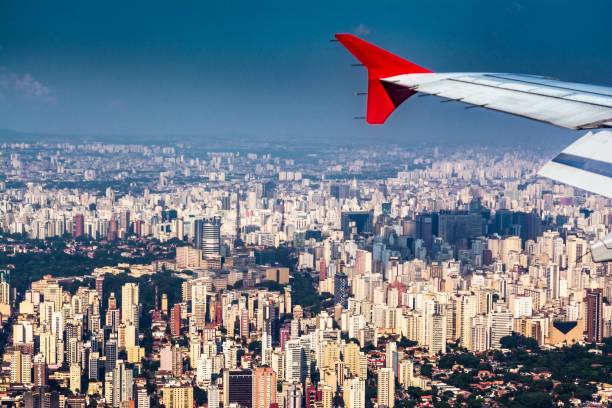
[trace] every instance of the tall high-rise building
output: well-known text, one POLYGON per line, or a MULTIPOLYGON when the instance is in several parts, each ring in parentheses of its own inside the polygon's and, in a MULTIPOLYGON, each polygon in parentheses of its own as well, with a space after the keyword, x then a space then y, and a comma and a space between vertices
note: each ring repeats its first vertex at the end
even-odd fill
POLYGON ((386 345, 386 350, 385 354, 386 358, 386 362, 385 367, 392 369, 394 373, 397 373, 398 367, 398 358, 397 343, 393 342, 388 342, 386 345))
POLYGON ((334 278, 334 304, 340 304, 346 309, 348 305, 348 277, 343 273, 337 273, 334 278))
POLYGON ((125 363, 120 360, 112 372, 112 407, 119 407, 123 401, 128 401, 133 399, 133 389, 132 370, 126 367, 125 363))
POLYGON ((106 313, 105 325, 110 327, 112 332, 117 332, 117 329, 121 322, 120 313, 122 312, 117 307, 116 300, 114 292, 111 293, 108 299, 108 307, 106 313))
POLYGON ((112 241, 118 238, 118 231, 119 227, 118 226, 118 222, 115 218, 111 218, 109 222, 109 226, 107 234, 107 239, 108 241, 112 241))
POLYGON ((393 408, 395 399, 395 377, 392 368, 382 368, 378 370, 377 383, 377 398, 378 406, 381 407, 393 408))
POLYGON ((89 355, 88 364, 88 376, 90 381, 97 381, 99 378, 99 354, 96 350, 95 352, 91 352, 89 355))
POLYGON ((84 234, 84 218, 83 214, 77 214, 74 216, 73 225, 73 234, 74 238, 78 238, 83 236, 84 234))
POLYGON ((207 295, 207 286, 205 282, 200 280, 197 280, 192 283, 191 288, 191 299, 192 315, 195 319, 195 325, 196 329, 201 330, 205 327, 206 321, 207 295))
POLYGON ((286 394, 286 408, 301 408, 302 404, 303 394, 301 388, 296 384, 291 384, 287 387, 286 394))
POLYGON ((249 336, 249 322, 250 324, 248 309, 242 309, 240 312, 240 336, 246 338, 250 337, 249 336))
POLYGON ((509 336, 512 334, 512 330, 513 318, 511 312, 506 309, 501 305, 496 305, 492 314, 491 315, 491 348, 500 348, 501 344, 500 341, 502 337, 509 336))
POLYGON ((50 365, 57 363, 57 348, 56 350, 57 343, 57 339, 55 335, 51 333, 44 332, 40 334, 40 352, 44 355, 46 364, 50 365))
POLYGON ((98 295, 99 302, 102 303, 103 299, 103 292, 104 276, 102 275, 95 278, 95 289, 98 295))
POLYGON ((215 255, 220 254, 221 242, 220 236, 221 222, 221 217, 216 216, 195 221, 195 245, 197 249, 201 249, 204 256, 215 255))
POLYGON ((183 362, 182 353, 179 345, 177 343, 172 349, 172 375, 175 377, 179 377, 182 375, 183 371, 183 362))
POLYGON ((136 403, 136 408, 150 408, 150 398, 147 392, 147 388, 139 388, 137 391, 137 396, 136 400, 137 404, 136 403))
POLYGON ((252 396, 253 400, 252 404, 252 408, 269 408, 271 403, 276 403, 276 390, 277 386, 276 379, 276 372, 270 367, 259 367, 253 372, 252 389, 252 396))
POLYGON ((468 349, 471 349, 472 330, 472 319, 476 314, 477 308, 476 301, 476 297, 472 295, 465 295, 460 298, 459 302, 457 302, 457 316, 458 332, 460 336, 460 341, 462 346, 468 349))
POLYGON ((231 370, 225 369, 223 372, 223 396, 224 400, 223 404, 225 408, 231 403, 238 403, 243 406, 251 408, 253 400, 252 397, 253 388, 252 381, 253 380, 251 371, 244 370, 231 370))
POLYGON ((266 338, 268 345, 279 342, 280 336, 279 305, 272 303, 266 303, 263 307, 263 312, 264 332, 267 336, 266 338))
POLYGON ((413 373, 413 364, 412 360, 408 359, 403 359, 399 364, 399 368, 398 381, 403 387, 405 389, 412 385, 413 373))
POLYGON ((603 334, 603 296, 602 289, 592 289, 587 291, 586 300, 586 340, 590 342, 602 342, 603 334))
POLYGON ((125 209, 120 211, 120 221, 119 228, 125 233, 129 233, 130 231, 130 211, 125 209))
POLYGON ((344 359, 345 366, 348 368, 350 373, 354 376, 359 376, 359 370, 360 348, 358 344, 351 342, 345 346, 343 355, 344 359))
POLYGON ((366 250, 358 249, 355 254, 355 269, 354 273, 358 275, 362 275, 371 273, 372 267, 372 253, 366 250))
POLYGON ((162 401, 166 408, 193 408, 194 403, 193 396, 193 388, 190 384, 189 386, 164 386, 162 389, 162 401))
MULTIPOLYGON (((446 343, 447 337, 446 333, 447 325, 447 320, 445 315, 441 313, 434 313, 431 317, 431 325, 432 325, 430 329, 432 333, 431 337, 431 341, 429 345, 429 349, 430 353, 435 354, 439 353, 446 354, 446 343)), ((397 373, 397 369, 395 372, 397 373)))
POLYGON ((77 363, 71 363, 69 369, 69 388, 72 393, 77 394, 81 391, 81 366, 77 363))
POLYGON ((547 267, 547 283, 549 295, 550 299, 559 299, 560 293, 560 273, 558 264, 549 264, 547 267))
POLYGON ((31 359, 31 355, 25 354, 18 350, 15 350, 11 356, 10 375, 10 379, 11 383, 22 384, 31 384, 32 382, 31 372, 32 366, 31 359))
POLYGON ((346 408, 365 408, 365 379, 357 377, 345 379, 342 388, 343 392, 344 406, 346 408))
POLYGON ((138 330, 139 316, 139 287, 137 283, 130 283, 125 283, 122 287, 121 314, 121 322, 125 324, 133 324, 138 330))
POLYGON ((43 293, 44 297, 44 301, 47 302, 53 303, 55 311, 62 311, 62 292, 63 294, 62 287, 56 282, 49 282, 46 286, 43 293))
POLYGON ((172 308, 170 312, 170 327, 171 333, 173 336, 177 336, 180 334, 181 326, 181 315, 180 306, 179 304, 175 304, 172 308))
POLYGON ((10 293, 10 272, 7 270, 0 270, 0 304, 9 305, 11 300, 10 293))
POLYGON ((490 321, 488 316, 484 315, 477 315, 471 319, 471 339, 469 345, 469 350, 475 352, 479 352, 487 350, 491 347, 490 338, 490 321))
POLYGON ((43 387, 47 385, 47 373, 45 359, 44 354, 40 353, 35 355, 33 361, 33 379, 34 379, 33 383, 35 387, 43 387))
POLYGON ((115 338, 111 338, 106 342, 104 346, 105 358, 105 371, 108 373, 115 369, 118 357, 118 346, 117 342, 115 338))
POLYGON ((208 408, 219 408, 220 403, 219 396, 219 389, 217 385, 215 384, 210 384, 208 387, 207 391, 208 403, 208 408))
MULTIPOLYGON (((236 206, 235 229, 235 233, 236 235, 234 243, 234 247, 238 248, 239 247, 243 246, 244 244, 241 237, 241 227, 240 210, 240 206, 241 192, 239 189, 236 194, 236 206)), ((229 202, 229 198, 228 196, 228 200, 229 202)))
POLYGON ((59 408, 59 393, 56 391, 51 392, 47 391, 45 387, 35 387, 30 391, 24 392, 24 403, 25 408, 59 408))
POLYGON ((304 382, 309 373, 309 366, 310 358, 309 350, 306 350, 304 346, 299 339, 291 339, 285 345, 285 380, 289 382, 302 383, 304 382))
POLYGON ((327 279, 327 267, 325 259, 321 259, 319 263, 320 277, 320 281, 323 281, 327 279))

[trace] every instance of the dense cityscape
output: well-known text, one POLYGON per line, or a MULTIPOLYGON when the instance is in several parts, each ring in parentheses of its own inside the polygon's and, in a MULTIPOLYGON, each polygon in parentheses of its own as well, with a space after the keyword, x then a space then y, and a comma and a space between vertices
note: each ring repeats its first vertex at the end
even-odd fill
POLYGON ((169 145, 7 141, 0 145, 0 299, 2 364, 0 374, 0 405, 9 407, 274 408, 544 407, 552 406, 611 407, 612 401, 612 262, 593 263, 588 245, 612 231, 611 200, 536 176, 536 170, 549 156, 531 148, 405 148, 397 146, 317 148, 265 151, 265 147, 224 151, 183 144, 169 145))

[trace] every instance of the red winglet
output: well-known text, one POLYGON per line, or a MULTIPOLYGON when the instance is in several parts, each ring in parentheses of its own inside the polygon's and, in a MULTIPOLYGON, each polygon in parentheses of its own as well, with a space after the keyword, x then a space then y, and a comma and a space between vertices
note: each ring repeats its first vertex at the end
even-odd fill
POLYGON ((431 71, 412 63, 385 50, 358 38, 351 34, 336 34, 335 38, 345 46, 368 70, 368 97, 366 121, 370 124, 383 124, 390 114, 406 99, 416 92, 403 87, 382 82, 379 79, 405 74, 422 73, 431 73, 431 71))

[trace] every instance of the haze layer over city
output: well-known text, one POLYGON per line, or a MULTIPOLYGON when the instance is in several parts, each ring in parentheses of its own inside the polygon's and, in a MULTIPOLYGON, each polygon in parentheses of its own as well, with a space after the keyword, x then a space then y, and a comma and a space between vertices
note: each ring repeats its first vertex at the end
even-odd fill
POLYGON ((336 32, 352 33, 436 71, 521 72, 610 86, 609 3, 442 1, 435 5, 352 2, 269 3, 74 3, 62 2, 1 3, 0 12, 0 400, 2 407, 345 408, 612 406, 612 262, 595 262, 591 250, 612 231, 612 199, 540 176, 538 170, 584 133, 480 109, 464 109, 461 101, 417 94, 402 104, 382 126, 366 124, 366 72, 333 37, 336 32))

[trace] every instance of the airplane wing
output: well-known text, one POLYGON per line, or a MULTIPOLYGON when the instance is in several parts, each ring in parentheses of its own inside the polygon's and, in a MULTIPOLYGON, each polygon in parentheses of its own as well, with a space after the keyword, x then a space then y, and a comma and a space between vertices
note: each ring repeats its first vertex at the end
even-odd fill
MULTIPOLYGON (((435 73, 368 43, 350 34, 336 34, 336 39, 346 47, 368 70, 368 96, 366 121, 370 124, 382 124, 403 101, 416 93, 433 95, 477 107, 499 111, 575 130, 612 127, 612 88, 600 86, 564 82, 540 76, 498 73, 435 73)), ((603 131, 588 134, 577 141, 548 163, 540 171, 541 175, 593 192, 612 198, 612 131, 603 131)))
POLYGON ((541 168, 538 173, 539 175, 612 198, 612 131, 605 130, 597 132, 589 132, 565 149, 541 168))
POLYGON ((409 74, 380 79, 383 83, 391 84, 419 92, 437 96, 483 108, 499 111, 575 130, 605 127, 612 127, 612 89, 608 88, 566 82, 527 75, 492 73, 462 73, 440 74, 432 73, 430 74, 409 74))
POLYGON ((497 73, 436 73, 403 59, 364 41, 350 34, 336 34, 336 39, 346 47, 368 70, 368 109, 366 119, 369 124, 383 124, 387 118, 403 101, 417 92, 436 96, 478 107, 499 111, 575 130, 612 127, 612 88, 607 87, 565 82, 533 75, 497 73))

